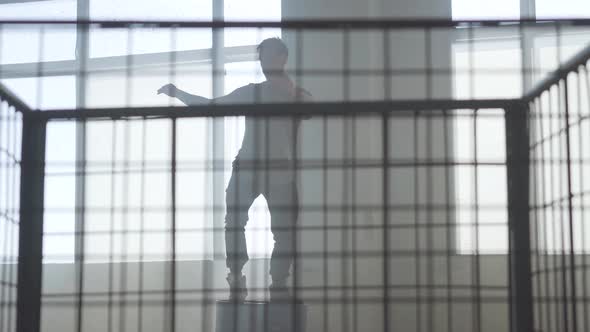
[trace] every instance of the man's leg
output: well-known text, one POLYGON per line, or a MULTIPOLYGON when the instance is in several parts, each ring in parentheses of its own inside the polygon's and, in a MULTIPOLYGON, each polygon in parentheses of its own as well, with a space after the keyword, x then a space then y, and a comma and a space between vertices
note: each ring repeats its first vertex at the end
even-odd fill
POLYGON ((280 184, 272 186, 266 196, 267 201, 271 215, 271 230, 275 241, 270 264, 270 272, 272 279, 274 285, 286 285, 286 280, 290 274, 289 271, 296 253, 295 243, 296 239, 296 227, 298 215, 298 199, 296 183, 280 184))
POLYGON ((245 235, 245 227, 248 220, 248 210, 254 199, 258 195, 255 191, 254 185, 251 174, 234 168, 232 171, 232 175, 226 191, 225 241, 226 247, 226 265, 230 271, 227 279, 230 289, 230 299, 237 300, 244 300, 247 295, 245 276, 242 275, 242 269, 248 259, 245 235))

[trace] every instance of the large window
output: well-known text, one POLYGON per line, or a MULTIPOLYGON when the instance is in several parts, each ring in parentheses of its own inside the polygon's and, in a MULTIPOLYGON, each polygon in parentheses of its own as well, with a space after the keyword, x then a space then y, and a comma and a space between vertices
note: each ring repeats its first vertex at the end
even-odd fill
MULTIPOLYGON (((191 93, 208 97, 227 93, 244 84, 260 81, 262 77, 256 59, 256 46, 263 38, 280 36, 280 29, 228 29, 220 32, 223 38, 216 38, 212 29, 176 29, 156 28, 104 29, 93 25, 86 33, 68 24, 19 27, 4 25, 0 31, 0 80, 33 107, 43 109, 169 105, 179 103, 156 93, 158 88, 170 82, 191 93), (86 39, 88 46, 87 52, 82 48, 86 39), (82 64, 86 66, 83 74, 79 70, 82 64)), ((140 237, 133 235, 141 224, 145 226, 144 240, 151 245, 144 247, 143 260, 170 259, 170 243, 167 237, 170 219, 170 173, 158 172, 158 167, 169 162, 171 123, 165 120, 127 122, 89 122, 82 128, 74 122, 51 122, 48 127, 45 233, 45 262, 71 262, 82 245, 88 262, 139 258, 140 237), (153 207, 152 211, 141 215, 132 209, 123 213, 123 205, 136 208, 140 194, 132 190, 127 201, 122 198, 122 189, 138 183, 134 175, 125 180, 120 172, 134 172, 133 165, 145 144, 147 158, 144 205, 153 207), (86 161, 85 176, 76 177, 76 160, 82 153, 86 161), (88 233, 81 243, 76 236, 82 220, 88 233), (82 204, 86 207, 81 220, 76 214, 82 204), (79 188, 84 188, 84 202, 76 199, 82 196, 79 188), (125 155, 134 150, 131 158, 125 155)), ((220 126, 209 119, 188 119, 178 122, 178 164, 187 166, 177 174, 178 216, 177 254, 179 259, 204 259, 222 253, 223 244, 212 244, 221 238, 208 231, 194 231, 213 227, 219 232, 223 230, 223 216, 197 212, 201 206, 204 212, 224 203, 223 196, 207 197, 202 189, 217 184, 226 185, 231 171, 231 162, 241 143, 244 127, 244 118, 230 118, 220 126), (218 155, 223 150, 221 155, 227 162, 222 172, 203 172, 192 166, 206 163, 218 155), (212 138, 222 130, 223 146, 212 146, 212 138)), ((151 20, 210 21, 215 16, 228 20, 281 20, 281 4, 279 0, 257 0, 255 4, 232 0, 222 2, 206 0, 141 1, 88 0, 81 4, 75 0, 49 0, 23 3, 4 1, 0 4, 0 19, 65 19, 88 18, 92 20, 151 20)), ((251 209, 251 221, 247 230, 249 249, 253 257, 269 255, 272 245, 261 246, 260 236, 269 237, 269 217, 262 198, 251 209)))
MULTIPOLYGON (((494 98, 517 98, 587 44, 589 33, 586 29, 565 26, 557 30, 553 24, 545 27, 526 28, 523 40, 519 37, 522 31, 515 27, 508 26, 491 28, 459 29, 453 48, 454 97, 463 99, 494 98)), ((479 205, 479 209, 469 208, 458 209, 457 246, 459 253, 506 253, 508 249, 508 239, 507 216, 505 212, 507 207, 506 186, 506 173, 499 167, 492 167, 479 173, 476 178, 472 167, 466 167, 455 174, 456 201, 461 206, 479 205), (477 219, 480 225, 477 231, 472 225, 477 219)), ((577 0, 556 1, 548 0, 530 0, 530 8, 535 8, 535 12, 521 12, 521 0, 483 1, 452 0, 453 19, 517 19, 521 17, 556 18, 578 18, 590 16, 590 2, 577 0)), ((479 161, 503 162, 506 157, 493 151, 502 151, 504 142, 490 142, 487 146, 480 141, 472 142, 477 128, 477 137, 504 137, 497 134, 503 131, 503 118, 494 118, 471 120, 457 120, 455 124, 455 155, 463 162, 471 162, 477 157, 479 161), (478 153, 483 155, 474 156, 474 144, 478 144, 478 153)))
MULTIPOLYGON (((508 249, 506 178, 505 168, 501 166, 471 166, 473 162, 488 163, 504 163, 505 142, 501 140, 489 140, 490 137, 503 137, 504 125, 502 113, 499 109, 494 116, 480 118, 458 117, 454 124, 455 157, 466 166, 460 166, 455 174, 455 200, 457 207, 456 248, 459 253, 505 253, 508 249)), ((518 98, 522 93, 521 60, 521 46, 519 40, 514 38, 516 29, 507 27, 474 30, 460 29, 453 45, 454 97, 461 99, 498 98, 518 98)), ((503 0, 499 2, 453 0, 452 17, 456 20, 485 19, 518 19, 520 15, 520 0, 503 0)))
MULTIPOLYGON (((218 39, 212 29, 157 29, 153 28, 105 29, 94 27, 81 35, 70 26, 51 25, 20 27, 3 25, 0 31, 0 81, 33 106, 41 109, 85 107, 150 106, 177 103, 154 92, 165 83, 172 82, 189 92, 209 97, 230 92, 241 85, 262 80, 256 59, 255 47, 262 39, 282 34, 279 29, 226 29, 218 39), (79 74, 82 62, 88 67, 83 76, 79 74), (88 40, 87 53, 80 48, 88 40)), ((105 210, 111 204, 102 200, 121 184, 111 173, 122 168, 124 158, 104 154, 116 143, 107 138, 116 133, 120 139, 127 131, 137 136, 144 126, 149 126, 149 153, 155 164, 168 162, 168 144, 161 138, 170 136, 169 122, 150 121, 129 127, 102 123, 89 123, 85 129, 85 142, 81 142, 80 129, 75 123, 51 123, 48 132, 46 203, 46 251, 48 261, 72 261, 77 248, 76 239, 76 185, 85 181, 86 204, 105 210), (75 161, 83 149, 89 173, 107 173, 84 178, 75 176, 75 161)), ((524 81, 535 81, 576 51, 587 39, 586 31, 562 31, 560 38, 553 30, 529 36, 532 53, 526 78, 520 77, 522 53, 520 40, 514 38, 517 29, 506 27, 502 29, 479 29, 473 35, 461 30, 453 47, 455 98, 516 97, 522 93, 524 81)), ((225 0, 220 4, 211 0, 165 0, 145 1, 86 0, 89 19, 210 20, 215 16, 230 20, 281 20, 281 0, 225 0)), ((215 180, 198 171, 179 173, 183 192, 180 204, 188 208, 200 199, 208 204, 223 204, 223 197, 207 198, 191 189, 208 187, 214 183, 226 185, 231 171, 230 163, 240 146, 244 128, 244 118, 227 118, 221 127, 208 119, 183 120, 178 133, 185 142, 202 142, 200 151, 195 144, 184 147, 178 162, 194 163, 212 159, 217 148, 211 145, 214 130, 223 131, 222 157, 227 161, 223 172, 214 173, 215 180)), ((79 4, 76 0, 52 0, 21 2, 8 0, 0 2, 0 19, 77 19, 79 4)), ((496 225, 507 220, 505 215, 491 214, 478 217, 495 225, 494 231, 475 235, 470 227, 456 228, 459 252, 503 252, 507 250, 506 227, 496 225), (482 240, 477 247, 474 240, 476 235, 482 240)), ((453 0, 453 19, 514 19, 522 16, 520 0, 483 1, 453 0)), ((250 256, 268 256, 270 249, 269 217, 262 197, 253 206, 247 233, 250 256)), ((535 3, 536 17, 590 17, 590 2, 579 0, 554 1, 548 0, 529 0, 535 3)), ((187 259, 208 257, 223 246, 193 246, 194 242, 214 243, 215 239, 189 238, 179 240, 181 258, 187 259)), ((474 127, 468 123, 456 123, 456 155, 473 159, 470 142, 474 127)), ((456 175, 457 199, 471 205, 475 198, 474 173, 467 171, 456 175)), ((482 200, 501 197, 495 193, 505 192, 505 174, 492 168, 485 179, 488 189, 477 197, 482 200)), ((89 210, 85 218, 90 230, 113 231, 106 219, 118 220, 123 217, 89 210)), ((146 201, 166 202, 169 183, 153 175, 154 187, 146 201)), ((223 219, 181 212, 180 227, 198 227, 196 220, 215 220, 215 228, 222 229, 223 219)), ((87 241, 85 250, 100 257, 112 246, 98 237, 87 241)), ((478 122, 478 135, 497 132, 500 122, 478 122)), ((169 217, 162 211, 146 217, 156 227, 169 217)), ((458 211, 459 223, 471 220, 471 211, 458 211)), ((164 248, 167 244, 154 235, 154 248, 164 248)), ((128 224, 137 223, 137 216, 129 216, 128 224)), ((153 259, 166 259, 164 249, 161 256, 153 259)))

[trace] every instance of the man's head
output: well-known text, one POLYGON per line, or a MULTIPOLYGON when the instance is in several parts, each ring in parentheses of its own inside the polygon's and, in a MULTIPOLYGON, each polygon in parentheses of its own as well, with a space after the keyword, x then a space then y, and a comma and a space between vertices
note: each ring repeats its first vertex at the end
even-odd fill
POLYGON ((281 39, 277 38, 269 38, 262 41, 257 48, 262 71, 267 78, 273 75, 283 74, 288 56, 288 49, 281 39))

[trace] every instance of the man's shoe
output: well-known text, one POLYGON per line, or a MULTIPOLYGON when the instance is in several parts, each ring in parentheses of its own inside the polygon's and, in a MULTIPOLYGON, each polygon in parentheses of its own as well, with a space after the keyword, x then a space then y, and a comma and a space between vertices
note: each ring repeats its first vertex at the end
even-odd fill
POLYGON ((228 283, 230 292, 229 300, 231 301, 242 302, 246 299, 248 291, 246 285, 246 277, 243 275, 236 275, 229 273, 226 279, 228 283))
POLYGON ((271 302, 288 303, 303 303, 298 299, 296 299, 292 291, 288 285, 286 280, 273 280, 272 284, 269 286, 270 298, 271 302))

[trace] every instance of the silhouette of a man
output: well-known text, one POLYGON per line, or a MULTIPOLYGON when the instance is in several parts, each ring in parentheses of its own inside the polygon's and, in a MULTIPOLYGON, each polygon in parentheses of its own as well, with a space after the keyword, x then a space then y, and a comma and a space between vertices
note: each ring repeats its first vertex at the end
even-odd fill
MULTIPOLYGON (((272 281, 270 288, 271 298, 289 296, 287 281, 294 254, 295 236, 294 229, 298 216, 298 194, 295 179, 295 169, 294 164, 297 134, 300 119, 292 116, 280 117, 264 117, 246 116, 246 128, 241 148, 232 165, 232 175, 226 191, 226 215, 225 220, 226 264, 230 271, 227 277, 230 290, 230 300, 242 301, 247 297, 246 279, 241 270, 248 260, 244 228, 248 220, 248 210, 255 199, 261 194, 266 198, 271 216, 271 229, 275 243, 271 257, 270 270, 272 281)), ((257 48, 261 67, 267 81, 241 87, 226 95, 213 100, 217 103, 248 103, 252 102, 281 103, 311 100, 311 94, 303 89, 296 86, 285 71, 285 67, 288 57, 288 48, 279 38, 271 38, 263 41, 257 48)), ((188 105, 212 102, 212 100, 190 94, 177 88, 172 83, 159 88, 158 92, 177 98, 188 105)))

